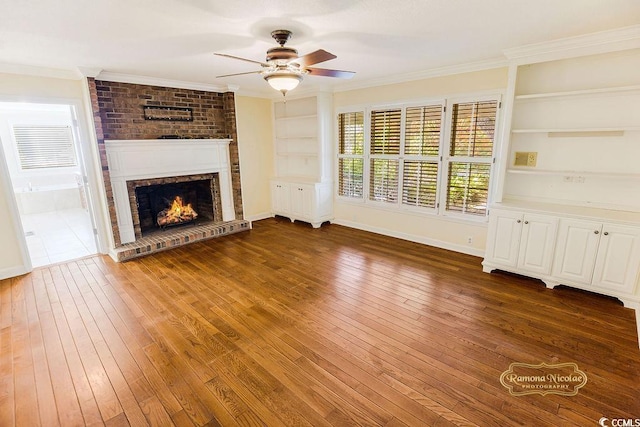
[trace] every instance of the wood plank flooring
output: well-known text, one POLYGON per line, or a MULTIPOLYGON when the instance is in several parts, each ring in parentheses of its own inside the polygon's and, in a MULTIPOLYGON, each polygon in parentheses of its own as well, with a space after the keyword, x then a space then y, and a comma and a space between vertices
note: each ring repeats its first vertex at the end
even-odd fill
POLYGON ((640 360, 634 314, 612 299, 567 288, 546 289, 541 282, 504 273, 482 274, 481 259, 334 225, 313 229, 307 224, 269 219, 254 223, 252 231, 187 246, 120 264, 103 255, 39 269, 30 274, 0 282, 0 426, 193 426, 418 426, 597 425, 599 418, 640 418, 640 360), (512 396, 498 379, 511 363, 574 363, 589 376, 587 384, 575 396, 541 395, 512 396))

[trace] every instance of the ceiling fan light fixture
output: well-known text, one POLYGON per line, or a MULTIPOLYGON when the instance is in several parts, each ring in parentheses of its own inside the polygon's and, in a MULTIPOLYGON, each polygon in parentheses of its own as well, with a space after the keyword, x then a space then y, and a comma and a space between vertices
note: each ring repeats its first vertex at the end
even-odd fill
POLYGON ((302 75, 288 72, 278 72, 266 75, 265 74, 264 78, 269 84, 272 88, 281 92, 285 95, 289 91, 295 89, 302 80, 302 75))

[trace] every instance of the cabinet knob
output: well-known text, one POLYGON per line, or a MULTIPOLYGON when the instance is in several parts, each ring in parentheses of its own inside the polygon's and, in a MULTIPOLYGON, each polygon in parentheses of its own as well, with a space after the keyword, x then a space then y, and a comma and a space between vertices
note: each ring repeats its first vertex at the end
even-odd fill
POLYGON ((609 234, 609 233, 605 231, 603 234, 605 235, 605 236, 609 234))
POLYGON ((596 234, 599 234, 599 232, 600 231, 596 230, 595 229, 594 234, 598 235, 596 234))
POLYGON ((530 221, 525 221, 524 224, 528 224, 529 222, 530 221))
POLYGON ((517 221, 517 223, 521 223, 522 222, 519 218, 517 221))

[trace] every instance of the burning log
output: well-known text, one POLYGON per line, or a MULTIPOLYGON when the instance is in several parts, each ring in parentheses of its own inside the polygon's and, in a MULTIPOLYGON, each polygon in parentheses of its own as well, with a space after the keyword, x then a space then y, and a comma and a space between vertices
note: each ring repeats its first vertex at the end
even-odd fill
POLYGON ((181 197, 177 195, 171 204, 171 206, 158 213, 157 218, 157 226, 164 227, 172 225, 177 225, 193 221, 199 216, 190 204, 184 205, 181 197))

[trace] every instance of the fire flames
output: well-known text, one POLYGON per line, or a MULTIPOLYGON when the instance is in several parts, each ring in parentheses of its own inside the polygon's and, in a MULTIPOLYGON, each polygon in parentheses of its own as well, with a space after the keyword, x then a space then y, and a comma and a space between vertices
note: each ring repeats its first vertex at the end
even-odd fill
POLYGON ((181 197, 177 195, 171 204, 171 206, 161 211, 157 216, 157 224, 162 227, 172 225, 176 225, 187 222, 190 222, 196 219, 198 215, 191 205, 191 204, 184 205, 181 197))

